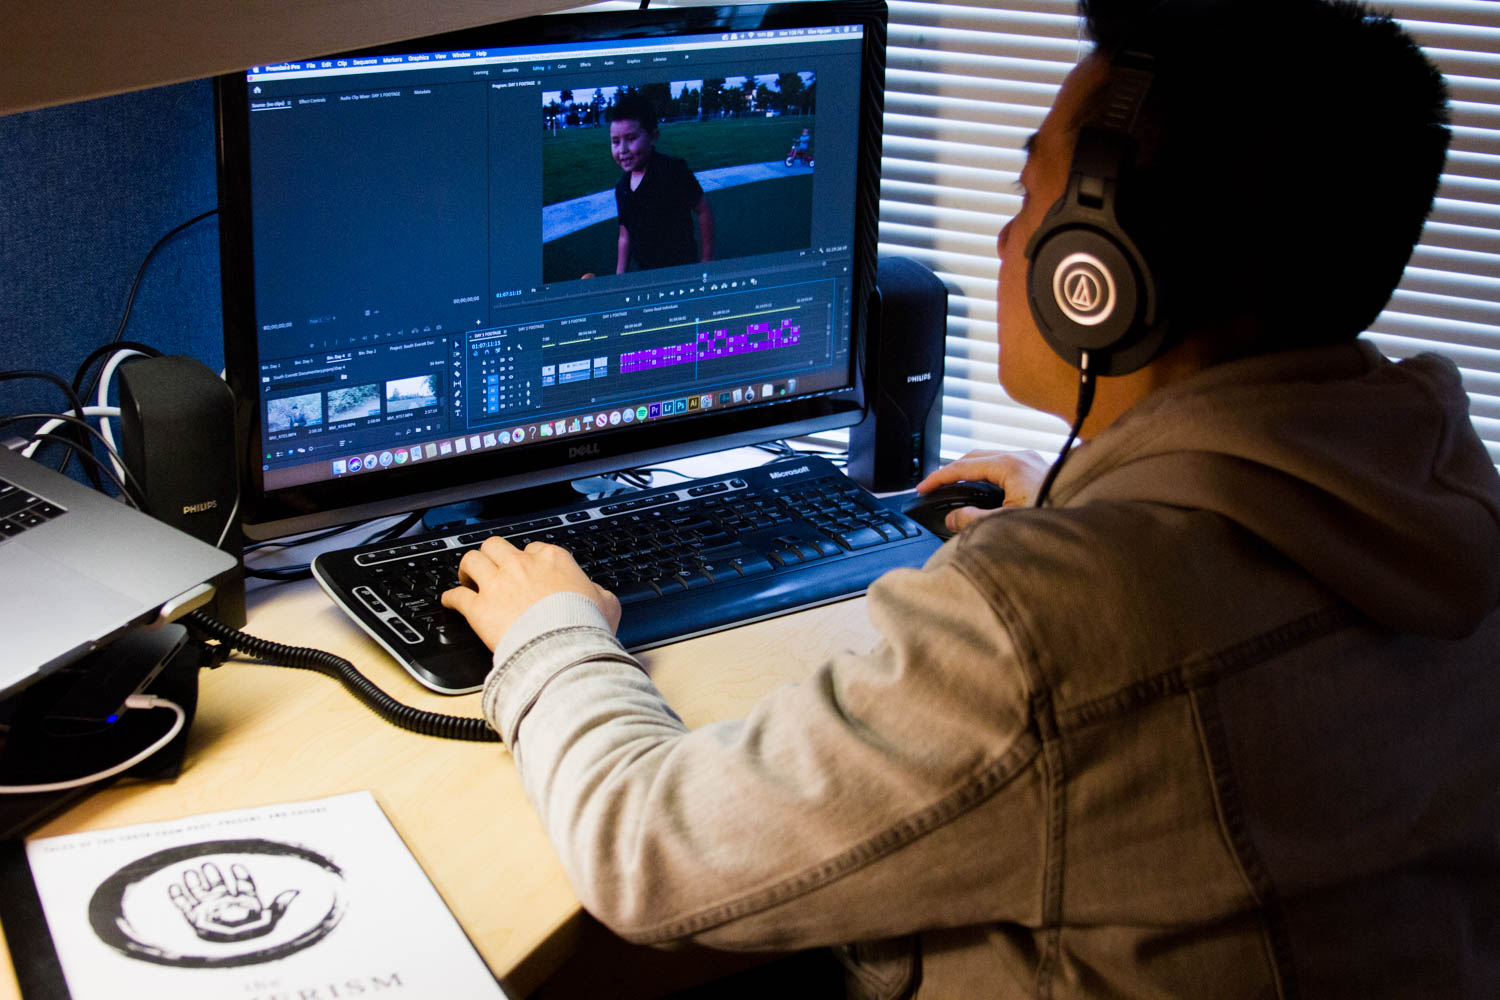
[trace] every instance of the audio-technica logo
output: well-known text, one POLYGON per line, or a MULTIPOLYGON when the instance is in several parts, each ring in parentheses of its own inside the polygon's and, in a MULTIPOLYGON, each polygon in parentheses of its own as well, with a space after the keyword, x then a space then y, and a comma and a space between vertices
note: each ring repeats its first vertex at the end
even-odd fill
POLYGON ((919 374, 906 376, 906 383, 920 383, 929 381, 934 377, 930 371, 919 374))
POLYGON ((600 454, 600 447, 598 443, 592 443, 569 447, 568 454, 569 459, 575 459, 590 456, 596 456, 600 454))
POLYGON ((1105 322, 1114 311, 1116 303, 1116 291, 1112 276, 1099 259, 1088 253, 1078 252, 1065 257, 1054 273, 1053 291, 1058 307, 1072 322, 1086 326, 1094 326, 1105 322))
POLYGON ((1102 295, 1102 290, 1095 275, 1079 267, 1064 282, 1064 288, 1069 304, 1081 312, 1090 312, 1097 308, 1102 295))
POLYGON ((769 478, 774 479, 782 479, 793 476, 809 474, 811 470, 809 466, 804 465, 795 469, 780 471, 772 471, 768 473, 769 478))
POLYGON ((190 515, 215 509, 219 506, 217 500, 208 500, 194 504, 184 505, 181 511, 182 515, 190 515))

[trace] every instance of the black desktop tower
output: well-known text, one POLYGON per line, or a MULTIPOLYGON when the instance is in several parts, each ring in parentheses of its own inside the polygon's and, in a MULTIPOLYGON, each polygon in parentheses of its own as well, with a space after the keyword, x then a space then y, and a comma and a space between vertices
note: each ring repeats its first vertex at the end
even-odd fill
POLYGON ((233 396, 227 385, 204 364, 186 355, 126 360, 117 371, 122 431, 121 458, 144 493, 145 510, 150 515, 238 558, 241 564, 215 581, 216 595, 204 611, 231 627, 240 628, 246 621, 243 563, 243 537, 238 514, 238 485, 233 396))
POLYGON ((881 257, 878 263, 876 292, 871 297, 864 357, 863 379, 868 407, 866 418, 850 430, 848 474, 856 481, 876 493, 907 490, 939 465, 948 289, 925 265, 903 257, 881 257))

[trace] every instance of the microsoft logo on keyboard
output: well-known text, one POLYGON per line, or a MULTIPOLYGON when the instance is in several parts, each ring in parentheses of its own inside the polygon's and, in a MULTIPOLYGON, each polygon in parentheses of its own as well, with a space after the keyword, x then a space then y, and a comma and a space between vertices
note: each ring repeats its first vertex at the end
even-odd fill
POLYGON ((804 465, 795 469, 780 471, 773 471, 768 473, 769 478, 774 479, 781 479, 793 476, 807 474, 811 472, 810 466, 804 465))

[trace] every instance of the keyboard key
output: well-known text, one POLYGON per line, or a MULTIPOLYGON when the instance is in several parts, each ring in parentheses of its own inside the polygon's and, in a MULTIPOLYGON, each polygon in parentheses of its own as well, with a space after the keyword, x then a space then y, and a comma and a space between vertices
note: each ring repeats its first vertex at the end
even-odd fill
POLYGON ((911 520, 903 516, 892 517, 891 523, 895 524, 905 538, 911 538, 916 537, 921 533, 921 529, 911 520))
POLYGON ((888 540, 884 535, 872 528, 866 526, 834 534, 834 538, 841 544, 852 550, 857 550, 884 543, 888 540))
POLYGON ((436 639, 443 644, 457 644, 473 634, 467 627, 462 628, 445 624, 441 624, 433 627, 432 631, 436 639))
POLYGON ((744 576, 749 576, 769 572, 775 567, 765 556, 758 554, 753 554, 745 557, 737 557, 730 560, 744 576))
POLYGON ((700 562, 696 568, 708 578, 711 583, 726 579, 737 579, 740 575, 739 571, 735 565, 728 561, 700 562))
POLYGON ((356 594, 370 609, 378 614, 383 614, 389 609, 379 598, 371 588, 367 587, 360 587, 355 590, 356 594))
POLYGON ((641 580, 632 580, 627 582, 623 582, 613 591, 623 606, 650 598, 654 598, 660 595, 660 590, 641 580))

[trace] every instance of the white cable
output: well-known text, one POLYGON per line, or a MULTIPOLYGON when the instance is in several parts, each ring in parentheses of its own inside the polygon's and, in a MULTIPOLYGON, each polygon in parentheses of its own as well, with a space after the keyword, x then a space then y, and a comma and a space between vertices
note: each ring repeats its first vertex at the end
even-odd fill
MULTIPOLYGON (((108 392, 115 370, 121 362, 132 356, 146 356, 143 352, 128 348, 123 348, 113 353, 102 369, 99 380, 97 396, 98 406, 108 406, 108 392)), ((107 420, 100 420, 101 432, 109 447, 111 455, 110 459, 115 468, 116 475, 123 479, 126 473, 114 454, 119 450, 114 440, 111 426, 107 420)))
POLYGON ((43 784, 12 786, 0 785, 0 794, 29 794, 61 791, 79 787, 117 775, 142 762, 168 745, 182 730, 186 722, 185 712, 179 705, 169 700, 151 695, 136 694, 128 697, 125 703, 126 709, 168 708, 174 711, 176 718, 167 733, 145 749, 123 762, 101 771, 79 778, 43 784))
MULTIPOLYGON (((223 549, 225 541, 236 522, 238 511, 241 501, 240 491, 236 488, 234 503, 218 540, 217 547, 223 549)), ((227 368, 219 371, 219 378, 227 383, 227 368)))
MULTIPOLYGON (((104 406, 84 406, 81 416, 77 411, 71 409, 63 412, 62 416, 73 416, 107 418, 120 416, 120 407, 104 406)), ((66 421, 59 419, 53 419, 45 422, 33 432, 33 436, 49 433, 64 425, 66 421)), ((36 439, 22 450, 23 457, 33 458, 35 452, 40 446, 42 442, 36 439)))
POLYGON ((240 497, 237 490, 233 505, 216 544, 217 547, 222 549, 231 529, 236 522, 237 515, 240 504, 240 497))

